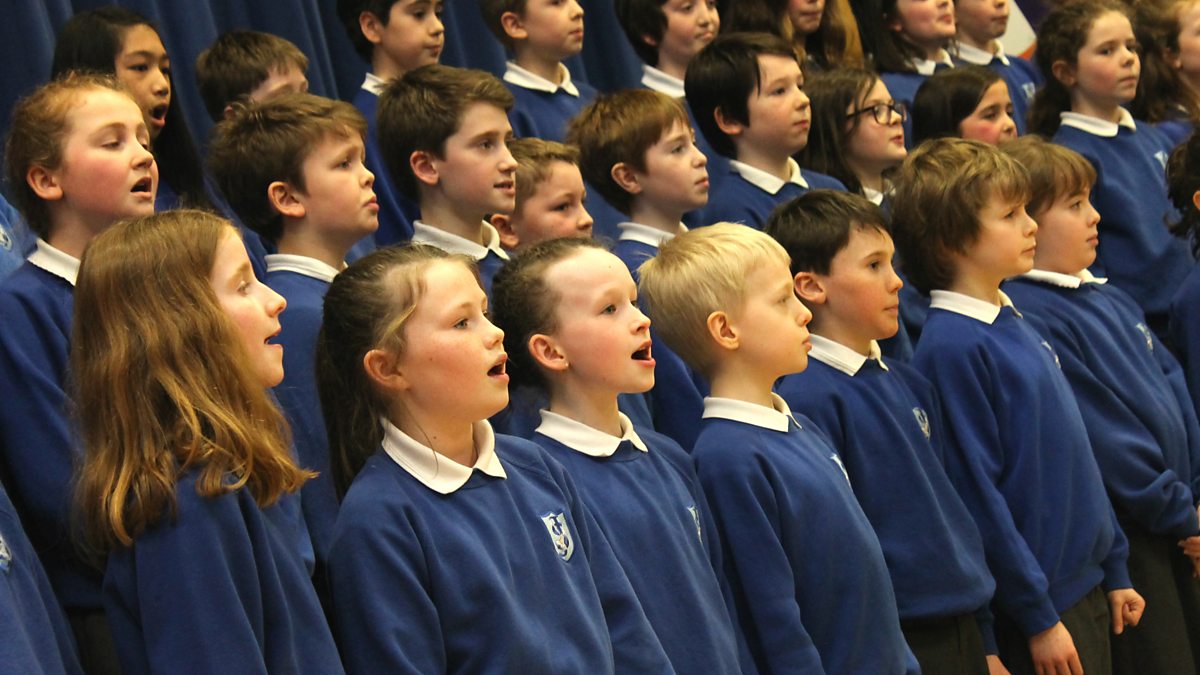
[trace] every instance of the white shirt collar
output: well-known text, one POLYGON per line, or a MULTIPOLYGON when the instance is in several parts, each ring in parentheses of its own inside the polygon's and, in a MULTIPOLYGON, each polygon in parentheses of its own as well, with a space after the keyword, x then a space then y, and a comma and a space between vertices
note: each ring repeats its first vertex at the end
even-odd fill
POLYGON ((988 65, 994 60, 998 60, 1005 66, 1009 66, 1010 62, 1004 51, 1003 46, 998 40, 992 40, 993 51, 984 50, 974 46, 959 42, 955 46, 957 56, 962 60, 968 63, 979 65, 988 65))
POLYGON ((855 375, 869 359, 875 359, 883 370, 888 370, 887 366, 883 361, 880 348, 875 340, 870 341, 869 355, 863 355, 838 342, 812 333, 810 337, 812 348, 808 356, 851 376, 855 375))
POLYGON ((473 437, 478 457, 473 467, 466 467, 451 460, 415 440, 386 420, 380 420, 384 428, 383 450, 393 461, 429 489, 444 495, 450 494, 461 488, 470 478, 476 468, 489 476, 502 479, 508 477, 495 450, 495 437, 490 425, 486 420, 477 422, 473 425, 473 437))
POLYGON ((705 397, 702 418, 721 418, 752 425, 779 432, 788 432, 789 422, 798 428, 802 428, 793 416, 786 402, 776 394, 772 393, 773 408, 739 400, 717 397, 705 397))
POLYGON ((634 447, 643 452, 648 452, 648 448, 636 432, 631 421, 625 414, 619 413, 621 436, 617 437, 601 431, 575 420, 548 410, 541 410, 541 422, 536 431, 578 452, 593 457, 611 457, 623 441, 629 441, 634 447))
POLYGON ((949 67, 953 67, 953 62, 948 52, 942 48, 937 59, 932 60, 921 58, 913 59, 912 64, 915 70, 920 74, 926 76, 931 76, 935 73, 938 66, 943 65, 949 67))
POLYGON ((729 160, 730 168, 743 177, 748 182, 773 195, 777 194, 787 182, 792 182, 806 189, 810 186, 801 174, 801 170, 797 162, 793 158, 788 158, 789 176, 787 181, 781 180, 777 177, 765 171, 736 160, 729 160))
POLYGON ((617 227, 620 231, 618 241, 633 241, 641 243, 657 248, 664 242, 673 238, 677 235, 687 231, 686 226, 680 223, 678 233, 665 232, 647 225, 627 221, 618 223, 617 227))
POLYGON ((963 294, 946 290, 935 290, 930 293, 931 302, 930 309, 942 309, 960 314, 991 325, 999 315, 1002 307, 1012 307, 1016 311, 1011 301, 1003 291, 999 291, 1000 306, 963 294))
POLYGON ((490 251, 504 260, 508 260, 509 256, 501 247, 497 230, 489 222, 481 221, 487 243, 482 245, 417 220, 414 224, 413 242, 432 245, 448 252, 466 255, 476 260, 483 260, 490 251))
POLYGON ((360 87, 377 96, 381 94, 386 87, 387 81, 371 72, 366 72, 364 81, 360 87))
POLYGON ((573 97, 579 98, 579 92, 576 86, 572 83, 570 72, 563 64, 559 63, 559 70, 562 75, 562 80, 560 84, 556 84, 528 70, 521 67, 511 60, 506 63, 506 70, 503 76, 503 81, 529 89, 550 93, 554 93, 561 89, 573 97))
POLYGON ((68 281, 73 287, 76 283, 80 261, 72 256, 52 246, 39 237, 36 242, 36 250, 31 253, 27 259, 30 263, 43 270, 68 281))
POLYGON ((1043 270, 1034 269, 1022 276, 1029 279, 1066 288, 1076 289, 1085 283, 1103 284, 1107 282, 1106 278, 1095 277, 1089 270, 1084 269, 1075 274, 1065 274, 1043 270))
POLYGON ((640 83, 647 88, 675 98, 684 98, 686 93, 683 80, 670 75, 663 71, 647 64, 642 64, 643 75, 640 83))
POLYGON ((1060 112, 1060 125, 1073 127, 1094 135, 1102 137, 1116 137, 1120 125, 1133 131, 1137 130, 1136 123, 1129 111, 1122 107, 1120 111, 1120 120, 1116 123, 1091 116, 1072 112, 1060 112))
POLYGON ((276 254, 265 255, 267 273, 279 271, 291 272, 327 282, 331 282, 340 271, 324 262, 311 257, 289 254, 276 254))
POLYGON ((864 197, 873 203, 878 206, 882 204, 885 194, 884 192, 863 185, 862 188, 864 197))

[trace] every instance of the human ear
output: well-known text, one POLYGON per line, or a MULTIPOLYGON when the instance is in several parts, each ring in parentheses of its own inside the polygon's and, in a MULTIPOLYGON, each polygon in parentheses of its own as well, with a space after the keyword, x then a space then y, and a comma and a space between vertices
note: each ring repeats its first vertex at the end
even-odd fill
POLYGON ((553 337, 543 334, 536 334, 531 336, 526 346, 535 362, 541 367, 554 372, 565 372, 569 367, 569 362, 567 356, 553 337))
POLYGON ((732 137, 742 134, 747 125, 737 121, 726 115, 722 109, 718 107, 713 112, 714 119, 719 129, 725 134, 732 137))
POLYGON ((620 188, 629 193, 635 195, 642 193, 642 188, 636 174, 635 170, 627 164, 623 162, 619 162, 612 167, 610 174, 614 181, 620 188))
POLYGON ((377 348, 368 351, 363 357, 363 367, 369 381, 388 392, 398 393, 408 390, 411 384, 399 369, 399 364, 395 354, 385 349, 377 348))
POLYGON ((523 21, 517 13, 509 11, 502 14, 500 18, 500 24, 505 33, 513 40, 523 40, 528 39, 529 35, 523 24, 523 21))
POLYGON ((63 191, 55 172, 38 165, 34 165, 26 172, 26 182, 39 199, 46 201, 56 201, 63 198, 63 191))
POLYGON ((820 305, 826 303, 826 292, 824 288, 823 278, 819 275, 809 272, 804 271, 796 274, 794 278, 794 288, 795 292, 804 303, 815 305, 820 305))
POLYGON ((370 11, 364 11, 359 14, 358 21, 360 30, 368 42, 377 45, 382 43, 383 35, 383 27, 379 17, 370 11))
POLYGON ((1193 206, 1199 210, 1200 210, 1200 190, 1197 190, 1193 195, 1192 200, 1193 206))
POLYGON ((504 214, 493 214, 490 218, 490 224, 497 230, 501 246, 508 250, 515 250, 519 245, 519 236, 514 227, 511 220, 512 216, 504 214))
POLYGON ((728 351, 735 351, 740 345, 740 337, 730 317, 723 311, 714 311, 706 318, 706 327, 711 338, 719 347, 728 351))
POLYGON ((429 186, 434 186, 438 184, 439 174, 437 166, 434 162, 433 154, 427 151, 417 150, 412 153, 409 158, 410 166, 417 181, 429 186))
POLYGON ((1064 60, 1057 60, 1052 65, 1051 72, 1055 79, 1059 81, 1064 86, 1069 88, 1075 85, 1076 77, 1076 71, 1075 67, 1064 60))
POLYGON ((283 181, 274 181, 267 187, 267 195, 272 208, 284 217, 296 219, 303 218, 306 214, 306 207, 297 197, 297 191, 289 184, 283 181))

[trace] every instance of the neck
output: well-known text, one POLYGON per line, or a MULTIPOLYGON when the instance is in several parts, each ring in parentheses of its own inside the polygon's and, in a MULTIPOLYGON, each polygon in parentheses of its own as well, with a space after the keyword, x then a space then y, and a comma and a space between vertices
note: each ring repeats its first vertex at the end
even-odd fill
POLYGON ((589 390, 566 381, 560 381, 553 384, 550 400, 550 411, 581 423, 615 437, 621 437, 621 430, 616 393, 589 390))
POLYGON ((432 190, 423 194, 420 206, 421 219, 424 223, 481 245, 486 245, 482 224, 483 219, 486 214, 462 208, 448 200, 442 193, 432 190))
POLYGON ((385 55, 382 49, 378 48, 374 50, 372 58, 372 73, 386 82, 389 82, 403 76, 406 72, 397 64, 385 55))
POLYGON ((1001 279, 986 279, 959 274, 949 286, 948 290, 962 294, 998 306, 1000 305, 1000 285, 1001 279))
POLYGON ((336 238, 329 235, 322 236, 318 229, 302 227, 291 228, 285 225, 284 233, 278 241, 277 248, 278 253, 303 256, 318 260, 336 269, 341 269, 345 262, 345 257, 354 243, 331 241, 336 238))
POLYGON ((630 214, 630 221, 636 223, 648 226, 660 231, 679 235, 681 222, 684 214, 673 210, 656 208, 656 205, 650 204, 643 198, 635 198, 630 214))
POLYGON ((536 54, 529 50, 518 50, 513 61, 519 66, 557 85, 562 83, 564 77, 559 59, 540 54, 536 54))
POLYGON ((710 380, 712 396, 737 400, 772 407, 772 388, 776 379, 783 374, 764 375, 739 366, 735 361, 719 365, 714 371, 710 380))
POLYGON ((870 355, 871 338, 858 335, 853 325, 847 326, 841 325, 830 317, 829 321, 818 322, 814 311, 814 317, 810 322, 809 327, 810 333, 828 339, 852 350, 859 354, 866 356, 870 355))
POLYGON ((467 467, 473 466, 478 457, 473 433, 474 429, 473 423, 434 415, 420 415, 420 421, 408 413, 408 408, 402 405, 394 404, 389 412, 389 418, 395 426, 416 441, 450 460, 467 467))
POLYGON ((766 172, 784 181, 788 180, 791 176, 790 163, 789 165, 790 154, 781 154, 775 150, 764 151, 739 145, 737 149, 737 160, 743 163, 766 172))
POLYGON ((666 74, 681 80, 684 79, 688 62, 686 61, 680 62, 660 52, 658 62, 655 68, 666 74))
POLYGON ((91 227, 79 219, 62 215, 56 215, 52 212, 50 219, 51 223, 51 232, 45 239, 47 243, 60 251, 80 260, 84 251, 91 240, 102 228, 98 229, 91 227))
POLYGON ((884 182, 882 170, 876 168, 863 166, 859 165, 847 156, 846 161, 847 167, 852 171, 863 187, 869 188, 879 192, 883 192, 884 182))
POLYGON ((957 38, 958 42, 987 52, 994 55, 998 52, 997 47, 998 43, 992 38, 979 39, 966 33, 958 33, 957 38))
POLYGON ((1071 91, 1071 111, 1080 114, 1116 123, 1122 118, 1120 105, 1093 101, 1080 95, 1077 88, 1071 91))

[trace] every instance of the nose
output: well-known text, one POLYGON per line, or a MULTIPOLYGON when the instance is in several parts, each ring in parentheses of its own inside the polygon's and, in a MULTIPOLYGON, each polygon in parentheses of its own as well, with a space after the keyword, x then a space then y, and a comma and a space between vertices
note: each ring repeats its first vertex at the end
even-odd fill
POLYGON ((169 96, 170 92, 170 81, 168 76, 159 68, 156 67, 152 69, 154 76, 151 90, 156 96, 161 97, 169 96))
POLYGON ((153 153, 144 146, 139 143, 135 143, 136 148, 133 160, 133 166, 137 168, 142 168, 146 166, 154 164, 155 160, 153 153))
POLYGON ((572 19, 578 19, 583 18, 584 14, 584 10, 577 0, 571 0, 570 11, 570 15, 572 19))
POLYGON ((810 102, 809 98, 802 88, 798 88, 797 102, 796 109, 799 110, 804 110, 809 106, 810 102))
POLYGON ((1089 225, 1093 227, 1097 226, 1101 219, 1100 215, 1091 203, 1089 198, 1087 202, 1087 213, 1089 225))
POLYGON ((797 315, 797 324, 800 326, 805 326, 812 320, 812 314, 805 304, 797 299, 796 301, 801 311, 797 315))
POLYGON ((368 169, 365 165, 361 165, 363 172, 363 179, 362 183, 364 187, 368 187, 373 186, 374 181, 375 177, 374 173, 368 169))
POLYGON ((585 208, 580 206, 581 214, 577 224, 577 229, 581 230, 581 231, 590 229, 594 225, 594 220, 590 213, 585 208))
POLYGON ((486 331, 485 338, 485 345, 489 348, 493 348, 502 345, 504 335, 504 331, 493 323, 488 318, 484 318, 490 328, 486 331))
POLYGON ((693 166, 698 167, 696 168, 706 167, 707 163, 707 158, 704 154, 693 141, 691 145, 691 152, 693 155, 693 166))
POLYGON ((893 265, 889 264, 888 267, 890 277, 888 287, 892 293, 898 292, 904 285, 903 281, 896 272, 893 265))
POLYGON ((269 316, 275 317, 282 313, 286 307, 287 303, 285 298, 266 285, 259 282, 260 287, 266 291, 266 300, 265 305, 269 316))
POLYGON ((650 318, 646 315, 634 304, 635 320, 633 333, 641 333, 644 331, 648 331, 651 322, 650 318))
POLYGON ((518 164, 508 147, 506 140, 503 146, 503 155, 500 160, 500 168, 507 172, 515 171, 518 164))
POLYGON ((430 12, 431 17, 429 25, 429 34, 434 36, 444 34, 444 24, 439 14, 435 12, 430 12))

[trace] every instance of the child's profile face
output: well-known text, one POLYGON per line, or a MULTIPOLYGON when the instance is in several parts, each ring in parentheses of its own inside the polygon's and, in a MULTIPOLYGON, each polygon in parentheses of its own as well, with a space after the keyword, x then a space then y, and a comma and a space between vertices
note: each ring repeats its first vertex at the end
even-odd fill
POLYGON ((601 249, 585 248, 547 268, 544 282, 559 298, 555 311, 557 328, 550 337, 569 364, 563 375, 582 391, 614 396, 623 393, 643 393, 654 386, 654 362, 649 331, 650 321, 637 307, 637 288, 625 264, 614 255, 601 249))
POLYGON ((512 135, 511 127, 505 110, 483 102, 470 105, 463 113, 459 129, 446 140, 443 155, 432 159, 438 174, 438 184, 453 204, 480 214, 497 213, 511 214, 515 207, 515 173, 517 165, 505 142, 512 135))
POLYGON ((691 58, 713 40, 720 27, 720 20, 715 0, 667 0, 662 7, 666 22, 661 39, 657 45, 660 63, 687 64, 691 58))
POLYGON ((889 106, 895 103, 883 80, 876 79, 864 98, 846 109, 847 117, 854 116, 845 123, 852 126, 844 146, 846 164, 861 178, 869 176, 877 178, 885 171, 900 164, 908 154, 904 142, 904 133, 901 115, 887 108, 886 117, 887 123, 880 123, 875 110, 876 106, 889 106))
POLYGON ((956 24, 954 6, 951 0, 896 0, 896 15, 890 27, 901 34, 905 40, 928 52, 943 48, 956 34, 956 24))
POLYGON ((1180 30, 1178 37, 1178 51, 1174 64, 1185 78, 1193 87, 1200 88, 1200 2, 1188 2, 1179 10, 1178 19, 1180 30))
POLYGON ((761 86, 750 94, 747 106, 749 124, 743 129, 738 147, 739 157, 744 151, 769 157, 791 156, 806 146, 811 122, 809 99, 803 90, 804 77, 796 60, 792 57, 770 54, 757 56, 761 86))
POLYGON ((707 204, 709 192, 709 182, 706 156, 695 146, 694 133, 690 125, 676 120, 657 142, 646 150, 644 161, 645 171, 633 170, 641 190, 636 196, 640 204, 649 204, 655 211, 684 214, 707 204))
POLYGON ((219 304, 231 322, 239 338, 257 380, 266 388, 277 386, 283 380, 283 346, 269 342, 280 333, 279 316, 286 306, 286 300, 255 278, 243 241, 230 227, 218 246, 210 278, 210 282, 219 304))
POLYGON ((980 282, 990 288, 994 284, 997 288, 1001 281, 1029 272, 1032 268, 1037 245, 1036 234, 1038 230, 1037 223, 1026 213, 1024 201, 1013 202, 998 194, 992 194, 979 213, 979 229, 977 239, 966 247, 966 254, 961 256, 956 271, 956 282, 962 281, 965 274, 974 282, 980 282))
POLYGON ((573 236, 591 237, 593 219, 584 206, 586 188, 578 166, 570 162, 554 161, 550 166, 546 177, 523 202, 520 208, 509 220, 518 237, 518 247, 522 248, 547 240, 573 236))
POLYGON ((786 262, 781 259, 759 260, 746 277, 746 293, 741 307, 731 314, 732 322, 742 337, 739 351, 745 355, 744 362, 751 368, 771 381, 784 375, 800 372, 807 368, 811 343, 807 325, 813 316, 795 295, 793 278, 786 262))
POLYGON ((525 34, 525 47, 546 60, 559 61, 582 52, 584 33, 584 11, 577 0, 527 0, 524 11, 520 17, 520 22, 525 34))
POLYGON ((131 92, 144 116, 151 140, 155 139, 164 127, 171 97, 170 60, 157 32, 148 25, 140 24, 128 28, 123 35, 121 49, 115 59, 115 71, 118 78, 131 92))
POLYGON ((1140 70, 1137 42, 1128 18, 1116 11, 1109 11, 1097 17, 1089 30, 1087 40, 1078 53, 1073 71, 1073 83, 1066 83, 1071 92, 1073 111, 1087 114, 1106 116, 1122 104, 1132 101, 1136 93, 1140 70))
POLYGON ((76 93, 79 102, 68 114, 66 131, 62 139, 62 160, 58 168, 46 171, 53 179, 57 189, 44 198, 62 204, 60 218, 74 221, 97 233, 121 218, 152 215, 158 180, 157 166, 149 149, 150 137, 141 110, 127 94, 107 89, 92 89, 76 93))
POLYGON ((1037 215, 1038 229, 1035 268, 1065 274, 1075 274, 1088 267, 1095 261, 1099 239, 1097 227, 1100 217, 1090 201, 1090 188, 1081 191, 1060 196, 1047 208, 1037 215))
POLYGON ((819 29, 823 16, 825 0, 789 0, 787 7, 787 17, 797 35, 804 36, 811 35, 819 29))
POLYGON ((955 0, 955 16, 959 35, 977 46, 983 46, 1003 36, 1008 28, 1009 9, 1007 0, 955 0))
POLYGON ((315 145, 301 165, 301 174, 304 178, 304 191, 296 190, 295 197, 305 209, 305 219, 350 245, 377 230, 379 208, 373 188, 374 174, 364 166, 365 152, 363 139, 355 135, 328 135, 315 145))
POLYGON ((289 93, 302 93, 308 91, 309 83, 303 70, 293 65, 287 66, 270 70, 267 78, 249 92, 248 97, 251 102, 264 102, 289 93))
POLYGON ((378 25, 375 40, 369 34, 367 38, 376 44, 375 51, 390 65, 389 69, 400 75, 420 67, 437 63, 444 47, 445 31, 441 18, 444 10, 442 0, 398 0, 390 6, 387 25, 378 25))
POLYGON ((959 131, 962 138, 980 141, 994 146, 1017 137, 1013 116, 1013 107, 1008 87, 1004 80, 997 80, 986 89, 983 96, 973 112, 959 123, 959 131))
POLYGON ((864 228, 853 223, 847 245, 832 258, 828 275, 816 275, 821 282, 825 292, 825 301, 820 312, 820 334, 865 354, 872 340, 881 340, 894 336, 898 329, 899 307, 899 291, 903 284, 893 268, 892 261, 895 251, 891 237, 885 231, 872 227, 864 228))

